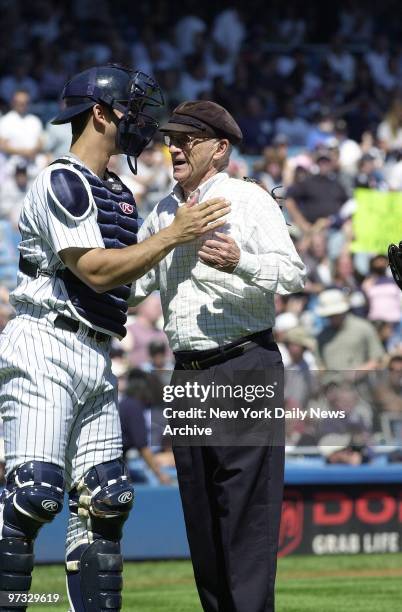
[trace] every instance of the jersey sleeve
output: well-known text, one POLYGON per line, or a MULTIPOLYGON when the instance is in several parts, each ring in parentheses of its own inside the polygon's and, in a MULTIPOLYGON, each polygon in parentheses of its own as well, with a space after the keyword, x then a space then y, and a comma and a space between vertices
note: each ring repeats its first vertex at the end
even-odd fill
POLYGON ((38 185, 38 202, 37 211, 39 219, 39 230, 52 249, 56 253, 68 248, 104 248, 104 243, 97 220, 97 209, 88 183, 81 173, 73 168, 59 166, 50 167, 44 174, 42 185, 38 185))

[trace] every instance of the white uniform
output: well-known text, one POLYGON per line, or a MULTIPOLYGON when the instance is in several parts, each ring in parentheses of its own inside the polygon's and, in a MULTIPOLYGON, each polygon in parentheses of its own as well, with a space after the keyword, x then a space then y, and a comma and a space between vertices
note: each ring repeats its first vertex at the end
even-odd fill
POLYGON ((7 473, 28 460, 38 460, 55 464, 65 469, 67 489, 73 486, 90 467, 120 457, 122 453, 120 424, 116 402, 116 380, 111 371, 109 355, 110 339, 100 342, 87 336, 88 325, 81 323, 79 333, 58 329, 52 324, 58 314, 78 319, 77 313, 72 309, 62 280, 51 273, 56 269, 64 267, 58 253, 68 247, 105 248, 96 217, 96 207, 88 186, 89 197, 92 204, 85 215, 78 219, 67 215, 52 197, 49 181, 50 171, 63 166, 55 165, 46 169, 39 175, 25 199, 20 221, 21 241, 20 249, 26 259, 35 264, 44 272, 35 279, 19 272, 17 287, 9 298, 18 315, 6 327, 0 338, 0 408, 4 423, 7 473))

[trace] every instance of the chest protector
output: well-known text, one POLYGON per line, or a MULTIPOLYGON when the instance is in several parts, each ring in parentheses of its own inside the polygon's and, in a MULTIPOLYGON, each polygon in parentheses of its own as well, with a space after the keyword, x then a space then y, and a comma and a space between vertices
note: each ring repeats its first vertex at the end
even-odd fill
MULTIPOLYGON (((59 159, 56 163, 64 163, 71 166, 82 174, 88 183, 97 208, 97 220, 106 249, 127 247, 137 242, 138 222, 138 215, 134 198, 130 191, 115 174, 109 173, 109 180, 102 180, 85 168, 67 159, 59 159)), ((101 294, 95 292, 66 268, 58 274, 64 283, 72 308, 79 319, 90 324, 94 328, 121 338, 126 335, 125 325, 127 318, 127 300, 130 294, 130 284, 122 285, 101 294)), ((73 174, 65 171, 55 169, 52 174, 52 182, 63 185, 66 176, 73 174), (53 176, 56 172, 60 172, 60 177, 53 176)), ((73 186, 66 186, 70 191, 74 191, 73 186)))

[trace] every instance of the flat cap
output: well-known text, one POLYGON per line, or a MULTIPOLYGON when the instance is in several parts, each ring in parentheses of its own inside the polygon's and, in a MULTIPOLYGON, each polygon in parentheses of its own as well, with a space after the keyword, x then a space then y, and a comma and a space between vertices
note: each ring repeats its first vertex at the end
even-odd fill
POLYGON ((173 113, 167 123, 159 129, 163 132, 172 132, 199 133, 212 138, 227 138, 231 144, 239 144, 242 140, 243 136, 240 128, 230 113, 224 108, 215 102, 209 101, 188 101, 182 103, 174 109, 173 113))

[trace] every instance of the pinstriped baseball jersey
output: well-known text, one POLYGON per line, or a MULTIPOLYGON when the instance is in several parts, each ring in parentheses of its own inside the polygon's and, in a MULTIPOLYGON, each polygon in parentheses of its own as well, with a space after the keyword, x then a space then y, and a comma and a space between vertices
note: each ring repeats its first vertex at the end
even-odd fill
MULTIPOLYGON (((7 474, 26 461, 35 460, 53 463, 65 469, 67 487, 73 486, 91 467, 120 457, 122 453, 120 422, 116 402, 116 379, 112 373, 109 353, 111 336, 102 341, 88 336, 89 326, 80 320, 78 332, 64 330, 54 324, 56 317, 60 315, 81 320, 75 310, 71 308, 65 286, 54 272, 64 267, 58 253, 62 250, 73 247, 84 248, 104 248, 105 244, 97 220, 97 209, 89 186, 80 172, 75 169, 69 170, 77 174, 87 193, 84 203, 78 201, 76 217, 53 196, 49 176, 54 169, 65 168, 59 163, 40 173, 25 200, 20 221, 21 240, 20 249, 24 258, 42 270, 36 279, 19 272, 17 286, 10 299, 16 311, 16 318, 9 322, 0 337, 0 412, 3 417, 7 474)), ((68 157, 77 162, 74 156, 68 157)))
POLYGON ((54 313, 45 313, 40 309, 33 309, 29 314, 19 315, 8 324, 0 337, 0 406, 4 424, 5 447, 7 474, 24 462, 34 459, 55 464, 65 469, 67 488, 79 480, 86 471, 95 465, 120 457, 122 453, 120 422, 116 405, 117 395, 116 380, 111 371, 109 352, 111 339, 100 343, 86 335, 84 325, 81 335, 53 327, 54 313))
MULTIPOLYGON (((19 271, 17 288, 10 294, 10 301, 18 314, 28 313, 39 307, 44 311, 51 311, 78 319, 69 304, 62 280, 54 275, 55 271, 65 267, 57 253, 69 247, 86 248, 104 248, 104 242, 97 221, 96 210, 90 188, 81 174, 83 184, 87 190, 90 205, 85 216, 77 219, 71 216, 67 216, 65 211, 54 202, 49 188, 51 171, 63 167, 60 163, 47 168, 37 177, 24 201, 19 224, 21 235, 20 251, 25 259, 39 267, 44 273, 33 279, 19 271)), ((74 156, 67 156, 74 160, 74 156)))

